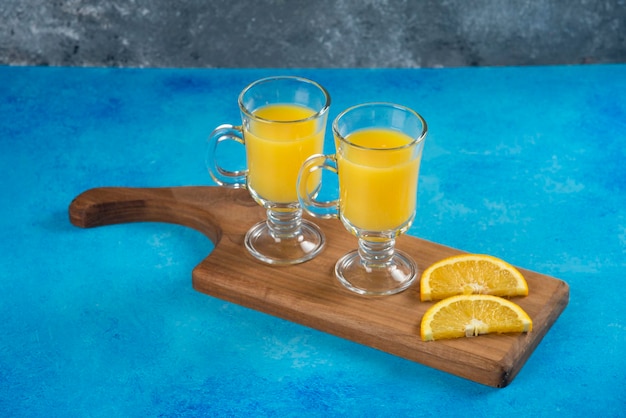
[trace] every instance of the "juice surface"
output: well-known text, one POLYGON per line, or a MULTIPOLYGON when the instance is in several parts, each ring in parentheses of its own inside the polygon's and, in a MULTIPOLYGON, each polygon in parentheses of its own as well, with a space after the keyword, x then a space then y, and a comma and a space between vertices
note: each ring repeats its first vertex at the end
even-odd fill
POLYGON ((346 138, 352 143, 360 146, 378 148, 374 150, 361 148, 339 143, 338 164, 340 191, 340 212, 342 217, 352 225, 363 230, 376 231, 392 230, 405 225, 415 212, 421 148, 419 144, 404 148, 396 149, 412 142, 413 138, 400 132, 383 129, 367 129, 355 132, 346 138))
MULTIPOLYGON (((252 119, 244 132, 247 155, 248 177, 248 187, 263 199, 278 203, 297 202, 296 184, 299 171, 305 159, 313 154, 322 152, 324 137, 324 125, 320 119, 303 120, 315 114, 314 110, 306 107, 290 104, 273 104, 258 109, 252 114, 262 119, 252 119)), ((314 182, 320 176, 313 176, 314 182)))

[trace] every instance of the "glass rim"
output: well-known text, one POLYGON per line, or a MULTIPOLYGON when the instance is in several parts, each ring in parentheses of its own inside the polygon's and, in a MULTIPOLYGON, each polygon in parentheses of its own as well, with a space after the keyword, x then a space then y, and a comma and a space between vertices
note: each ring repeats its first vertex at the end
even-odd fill
POLYGON ((239 95, 238 100, 238 104, 241 111, 247 116, 258 121, 270 123, 286 124, 299 123, 317 119, 327 113, 331 104, 331 97, 327 90, 320 84, 312 80, 298 76, 272 76, 259 79, 253 82, 243 89, 239 95), (312 115, 302 119, 286 120, 277 120, 259 117, 246 108, 243 102, 244 95, 253 88, 258 85, 271 82, 276 80, 288 80, 295 81, 311 85, 319 89, 322 93, 325 99, 324 106, 318 111, 312 115))
POLYGON ((423 141, 427 134, 428 128, 426 121, 419 113, 406 106, 389 102, 370 102, 356 105, 350 107, 341 112, 334 120, 332 124, 333 133, 343 142, 353 147, 365 150, 386 151, 394 151, 409 148, 423 141), (384 148, 378 147, 370 147, 357 144, 352 142, 339 132, 338 123, 346 114, 357 109, 366 107, 380 107, 397 109, 414 115, 421 123, 422 127, 420 135, 415 138, 412 138, 412 141, 399 147, 384 148))

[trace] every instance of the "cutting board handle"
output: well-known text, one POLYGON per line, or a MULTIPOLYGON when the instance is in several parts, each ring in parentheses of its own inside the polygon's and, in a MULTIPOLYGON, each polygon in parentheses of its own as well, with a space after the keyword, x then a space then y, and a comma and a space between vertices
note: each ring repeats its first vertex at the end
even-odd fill
POLYGON ((207 236, 216 246, 225 232, 230 235, 245 234, 246 227, 263 218, 263 211, 249 196, 246 191, 206 186, 189 187, 151 188, 106 187, 90 189, 77 196, 70 204, 69 215, 70 222, 77 227, 86 228, 115 224, 137 222, 162 222, 178 224, 195 229, 207 236))

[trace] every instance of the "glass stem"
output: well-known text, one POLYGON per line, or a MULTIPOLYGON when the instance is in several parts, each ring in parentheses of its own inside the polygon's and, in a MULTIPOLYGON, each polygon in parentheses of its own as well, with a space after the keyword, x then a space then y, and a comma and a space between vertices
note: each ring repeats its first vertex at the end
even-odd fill
POLYGON ((390 266, 395 249, 395 239, 391 238, 379 238, 375 240, 359 238, 359 243, 358 252, 361 259, 361 263, 366 269, 383 268, 390 266))
POLYGON ((272 236, 275 240, 294 238, 301 234, 302 216, 302 209, 298 207, 288 206, 286 207, 271 207, 267 209, 267 225, 272 236))

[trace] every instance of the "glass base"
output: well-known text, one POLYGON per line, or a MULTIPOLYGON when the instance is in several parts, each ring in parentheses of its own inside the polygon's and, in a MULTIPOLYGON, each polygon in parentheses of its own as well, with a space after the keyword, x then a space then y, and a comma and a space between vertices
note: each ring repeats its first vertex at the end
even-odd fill
POLYGON ((324 247, 325 243, 325 236, 318 226, 304 219, 301 222, 300 232, 291 236, 278 238, 271 234, 266 221, 259 222, 248 231, 245 237, 245 246, 252 256, 265 263, 273 265, 289 265, 301 263, 310 260, 320 253, 324 247))
POLYGON ((414 283, 417 277, 417 265, 409 256, 397 250, 385 264, 374 267, 369 267, 364 264, 357 249, 345 255, 336 262, 335 269, 335 275, 342 285, 351 291, 362 295, 373 296, 383 296, 396 294, 405 290, 414 283))

